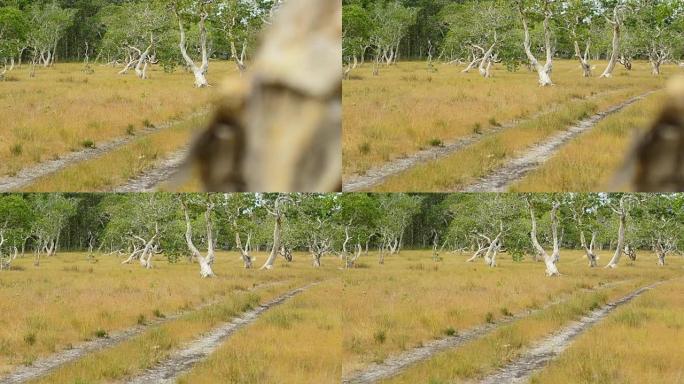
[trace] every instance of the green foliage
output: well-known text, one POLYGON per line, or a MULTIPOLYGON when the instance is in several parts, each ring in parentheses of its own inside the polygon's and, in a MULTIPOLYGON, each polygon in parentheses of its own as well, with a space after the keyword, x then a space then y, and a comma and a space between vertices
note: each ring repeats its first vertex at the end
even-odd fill
POLYGON ((0 7, 0 59, 6 59, 17 54, 29 31, 29 21, 25 13, 15 7, 7 6, 9 7, 0 7))

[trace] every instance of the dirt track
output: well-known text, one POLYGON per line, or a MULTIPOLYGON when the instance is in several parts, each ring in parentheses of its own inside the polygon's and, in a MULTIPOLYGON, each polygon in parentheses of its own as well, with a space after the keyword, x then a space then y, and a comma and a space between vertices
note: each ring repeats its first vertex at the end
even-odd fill
POLYGON ((168 157, 150 169, 144 172, 140 175, 130 180, 125 184, 114 188, 114 192, 148 192, 155 191, 158 185, 172 178, 176 174, 186 158, 188 151, 187 147, 173 153, 168 157))
MULTIPOLYGON (((8 192, 20 189, 34 182, 38 179, 49 175, 76 164, 97 158, 105 154, 132 142, 138 139, 171 127, 179 123, 181 121, 170 121, 163 124, 145 129, 135 135, 129 136, 119 137, 103 143, 97 143, 97 147, 85 149, 75 152, 68 153, 57 159, 43 162, 23 169, 13 176, 9 176, 0 178, 0 192, 8 192)), ((205 115, 209 112, 205 110, 190 115, 182 121, 186 121, 201 116, 205 115)))
MULTIPOLYGON (((0 377, 0 384, 20 384, 43 376, 63 365, 79 359, 87 355, 116 345, 144 332, 151 327, 165 323, 179 318, 189 313, 217 304, 221 300, 215 300, 200 305, 192 309, 158 319, 152 320, 143 325, 139 325, 123 330, 110 333, 107 338, 100 338, 80 344, 70 349, 58 352, 50 356, 38 360, 31 365, 19 368, 4 377, 0 377)), ((281 283, 266 283, 264 284, 258 284, 249 289, 250 291, 281 283)))
MULTIPOLYGON (((446 145, 429 148, 410 155, 406 157, 395 159, 369 170, 362 175, 355 175, 343 181, 343 191, 348 192, 368 190, 375 186, 380 184, 387 178, 408 170, 418 165, 443 158, 480 141, 488 137, 508 129, 513 128, 522 123, 556 111, 559 107, 557 106, 538 113, 526 119, 513 121, 491 129, 481 134, 473 134, 446 144, 446 145)), ((594 95, 585 99, 586 100, 594 99, 614 92, 614 90, 594 95)))
POLYGON ((618 307, 629 302, 645 292, 663 283, 659 282, 639 289, 622 298, 593 311, 586 316, 555 333, 529 350, 519 358, 497 372, 483 379, 480 384, 526 383, 531 375, 542 368, 566 349, 576 337, 603 319, 618 307))
POLYGON ((181 374, 189 370, 197 363, 203 360, 223 343, 226 338, 257 320, 259 316, 268 310, 303 292, 317 283, 313 283, 306 286, 292 290, 274 299, 269 302, 247 312, 228 323, 216 328, 200 338, 190 343, 156 366, 147 370, 142 374, 126 381, 130 384, 167 384, 174 383, 181 374))
POLYGON ((655 91, 651 91, 625 101, 606 110, 590 117, 538 144, 529 149, 522 155, 509 161, 504 165, 478 181, 461 189, 462 192, 505 192, 511 184, 523 178, 527 173, 538 168, 549 159, 565 144, 574 138, 587 131, 591 130, 594 126, 607 117, 620 111, 626 107, 651 95, 655 91))
MULTIPOLYGON (((343 384, 369 384, 398 375, 405 369, 421 361, 427 360, 438 352, 459 347, 464 344, 491 333, 500 327, 540 312, 554 305, 558 305, 569 299, 568 297, 563 299, 553 301, 538 309, 532 310, 527 310, 509 317, 490 323, 485 324, 460 332, 456 335, 428 342, 421 346, 410 349, 405 352, 387 359, 381 363, 371 364, 360 371, 354 372, 342 379, 343 384)), ((608 288, 626 282, 619 281, 614 283, 607 284, 587 289, 582 291, 591 291, 608 288)))

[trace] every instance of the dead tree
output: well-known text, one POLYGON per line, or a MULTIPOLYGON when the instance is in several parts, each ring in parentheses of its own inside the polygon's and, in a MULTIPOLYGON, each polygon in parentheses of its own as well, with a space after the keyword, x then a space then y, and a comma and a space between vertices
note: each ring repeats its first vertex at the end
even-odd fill
POLYGON ((297 191, 328 192, 341 190, 341 82, 342 78, 341 21, 341 1, 290 0, 282 6, 267 34, 256 58, 250 75, 234 79, 223 87, 214 117, 207 130, 198 137, 189 155, 188 163, 197 169, 207 191, 297 191))
POLYGON ((159 236, 159 231, 158 224, 155 222, 155 232, 153 236, 148 239, 145 239, 137 235, 131 235, 133 239, 138 241, 143 245, 140 248, 134 241, 133 246, 133 251, 126 260, 123 261, 122 264, 128 264, 137 259, 143 267, 148 269, 152 268, 152 258, 155 252, 154 251, 156 247, 155 244, 159 236))

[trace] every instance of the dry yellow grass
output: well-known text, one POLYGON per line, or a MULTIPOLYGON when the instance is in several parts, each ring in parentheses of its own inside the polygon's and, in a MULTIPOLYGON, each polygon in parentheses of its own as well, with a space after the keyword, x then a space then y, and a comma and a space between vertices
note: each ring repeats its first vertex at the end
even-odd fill
POLYGON ((681 357, 681 351, 684 344, 684 294, 684 281, 679 279, 660 286, 636 299, 631 303, 612 314, 600 324, 578 338, 573 345, 543 371, 531 379, 531 383, 538 384, 595 383, 684 383, 684 361, 681 357))
POLYGON ((465 255, 446 255, 443 262, 432 262, 430 252, 421 251, 409 252, 387 260, 383 267, 371 258, 363 261, 369 268, 353 270, 345 275, 344 318, 344 372, 348 373, 430 340, 444 337, 447 333, 456 332, 502 317, 504 312, 515 313, 527 308, 538 308, 558 297, 569 297, 569 300, 522 321, 503 327, 492 335, 469 344, 457 352, 443 352, 426 362, 409 369, 391 382, 424 382, 445 383, 458 378, 473 378, 504 363, 515 353, 520 353, 525 346, 591 307, 594 302, 605 303, 647 282, 681 274, 684 261, 680 259, 672 260, 668 268, 657 268, 654 255, 642 255, 639 260, 631 265, 625 263, 615 270, 588 267, 580 251, 562 251, 559 269, 563 275, 559 278, 545 278, 542 264, 529 261, 516 263, 507 258, 501 259, 499 267, 492 269, 480 263, 465 263, 465 255), (594 292, 578 292, 583 288, 595 287, 602 283, 621 282, 617 285, 594 292), (504 346, 513 340, 520 340, 514 349, 504 346))
MULTIPOLYGON (((355 71, 356 80, 346 80, 343 85, 343 145, 344 177, 348 177, 393 159, 409 155, 440 141, 447 142, 471 134, 476 130, 485 131, 494 125, 532 116, 540 112, 548 111, 596 95, 614 95, 613 91, 629 92, 634 95, 663 86, 666 76, 658 78, 651 76, 647 64, 642 62, 636 63, 634 71, 628 73, 620 68, 612 79, 582 78, 576 61, 558 61, 553 69, 556 86, 543 89, 538 88, 535 74, 523 69, 513 73, 498 68, 493 79, 483 79, 477 73, 461 74, 461 67, 439 66, 437 73, 428 73, 425 63, 400 63, 395 67, 382 69, 380 76, 372 77, 368 65, 355 71)), ((407 180, 407 188, 379 188, 385 190, 413 190, 412 177, 407 180)), ((443 185, 433 184, 424 190, 444 190, 443 185)), ((667 67, 667 73, 676 71, 675 67, 667 67)), ((562 129, 554 125, 551 129, 562 129)))
POLYGON ((342 295, 340 280, 334 279, 325 282, 294 298, 289 302, 267 313, 253 325, 233 337, 225 343, 206 361, 198 365, 190 372, 179 379, 179 384, 242 383, 287 384, 313 383, 328 384, 339 384, 342 366, 341 354, 342 330, 340 303, 342 295))
POLYGON ((618 189, 624 187, 616 182, 616 175, 621 168, 627 155, 626 150, 632 146, 637 134, 642 132, 652 124, 653 116, 657 115, 662 107, 666 95, 661 93, 655 95, 628 107, 620 113, 608 117, 596 125, 593 130, 567 144, 541 167, 529 174, 510 188, 511 191, 527 192, 544 191, 604 191, 618 189))
MULTIPOLYGON (((453 191, 473 182, 504 164, 512 158, 524 152, 531 146, 565 129, 577 121, 587 117, 629 98, 644 93, 640 88, 629 87, 622 90, 599 96, 591 100, 579 100, 571 101, 550 112, 523 122, 514 127, 484 138, 478 142, 442 159, 419 165, 405 172, 388 178, 380 185, 374 188, 377 191, 453 191)), ((547 190, 559 191, 558 186, 547 190)))
MULTIPOLYGON (((152 168, 176 151, 188 144, 197 128, 205 126, 206 117, 195 117, 164 130, 138 139, 124 146, 91 160, 75 164, 55 173, 38 179, 34 182, 20 189, 26 192, 48 192, 52 191, 77 192, 107 191, 125 183, 129 180, 152 168)), ((199 184, 189 184, 188 192, 203 190, 199 184)), ((169 190, 179 189, 174 186, 170 186, 169 190)))
MULTIPOLYGON (((294 287, 323 278, 337 266, 331 260, 319 271, 311 267, 308 255, 297 254, 294 262, 287 264, 279 260, 273 271, 244 270, 236 253, 219 252, 214 270, 218 278, 201 280, 198 265, 184 262, 171 264, 158 258, 152 270, 146 270, 138 265, 120 265, 121 260, 113 256, 99 256, 99 263, 90 263, 85 254, 66 254, 44 259, 39 268, 33 267, 31 259, 17 259, 14 265, 20 269, 0 273, 0 286, 3 299, 0 304, 0 375, 18 365, 30 363, 36 359, 96 337, 100 330, 108 333, 136 325, 141 318, 155 319, 158 313, 167 315, 194 308, 201 304, 216 301, 219 306, 211 306, 165 324, 162 329, 185 329, 185 333, 173 331, 166 336, 176 346, 184 337, 188 339, 239 312, 236 308, 262 301, 294 287), (245 291, 257 285, 272 283, 252 293, 245 291)), ((143 353, 135 351, 135 342, 153 343, 158 326, 138 338, 104 353, 111 353, 121 357, 98 360, 98 368, 87 374, 101 378, 104 372, 142 364, 133 358, 143 353)), ((54 374, 71 384, 92 365, 84 360, 61 368, 54 374)), ((257 254, 258 260, 264 260, 265 254, 257 254)))
MULTIPOLYGON (((170 74, 155 66, 150 72, 151 79, 144 81, 138 79, 131 73, 125 76, 116 75, 119 69, 105 66, 94 66, 95 73, 89 76, 81 72, 82 64, 63 63, 47 69, 39 69, 35 78, 30 78, 28 67, 17 69, 8 75, 15 81, 3 82, 0 88, 0 121, 4 122, 0 130, 0 176, 13 175, 24 167, 55 158, 69 152, 82 149, 87 140, 95 144, 126 135, 130 125, 137 131, 142 130, 145 121, 157 125, 169 120, 182 118, 205 107, 214 94, 212 90, 193 88, 191 75, 180 69, 170 74)), ((215 83, 236 72, 230 62, 212 62, 209 82, 215 83)))

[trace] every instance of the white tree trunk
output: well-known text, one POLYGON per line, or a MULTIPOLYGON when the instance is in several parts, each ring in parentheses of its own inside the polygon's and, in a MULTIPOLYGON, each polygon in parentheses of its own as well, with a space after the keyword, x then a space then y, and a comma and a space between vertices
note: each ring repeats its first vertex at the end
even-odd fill
POLYGON ((551 213, 552 224, 553 248, 553 254, 549 256, 538 241, 537 236, 536 218, 532 206, 528 202, 532 224, 531 235, 531 240, 534 248, 539 255, 541 255, 546 266, 546 272, 547 276, 558 276, 559 272, 554 262, 554 260, 558 258, 559 248, 557 230, 558 221, 557 216, 557 212, 559 205, 555 201, 551 213))
POLYGON ((278 198, 275 202, 273 215, 275 219, 272 248, 268 258, 267 259, 260 269, 272 269, 275 261, 277 257, 281 244, 282 224, 282 214, 280 210, 280 199, 278 198))
POLYGON ((211 226, 210 214, 213 207, 211 203, 207 203, 207 209, 206 213, 207 219, 207 233, 208 247, 207 258, 203 257, 192 241, 192 229, 187 207, 184 201, 181 200, 181 206, 183 210, 186 223, 186 228, 185 237, 187 245, 193 256, 197 260, 200 265, 200 276, 203 278, 207 278, 215 276, 209 262, 213 257, 214 252, 213 245, 212 227, 211 226))
POLYGON ((582 54, 580 50, 578 41, 576 40, 574 41, 575 55, 579 59, 581 67, 583 71, 583 77, 587 78, 592 76, 592 71, 590 61, 589 63, 591 42, 587 42, 586 47, 584 54, 582 54))
POLYGON ((252 258, 251 257, 248 253, 246 249, 242 247, 241 241, 239 233, 236 228, 235 232, 236 246, 239 251, 244 264, 245 269, 251 269, 253 266, 252 258))
POLYGON ((485 52, 484 56, 480 62, 479 68, 479 72, 481 76, 487 78, 491 77, 492 56, 494 49, 496 46, 496 42, 491 45, 489 49, 485 52))
POLYGON ((193 72, 195 79, 195 87, 200 88, 208 87, 208 82, 206 78, 209 63, 208 58, 206 21, 209 15, 205 13, 200 16, 200 20, 198 24, 200 36, 201 64, 198 66, 187 52, 186 35, 181 17, 177 13, 180 33, 180 43, 179 45, 181 53, 188 67, 193 72))
POLYGON ((529 61, 531 65, 536 71, 538 73, 540 86, 544 87, 553 85, 551 78, 551 74, 553 66, 553 48, 551 45, 551 39, 550 20, 551 16, 550 12, 545 12, 545 17, 543 23, 545 49, 546 53, 546 63, 541 65, 531 50, 531 39, 528 24, 525 16, 521 8, 518 8, 523 25, 524 31, 524 49, 529 61))
POLYGON ((594 252, 595 242, 597 234, 594 230, 592 233, 591 243, 587 246, 586 241, 583 230, 580 230, 580 238, 581 246, 584 248, 587 259, 589 263, 589 266, 593 268, 597 266, 597 260, 598 258, 594 252))
POLYGON ((141 53, 140 57, 136 65, 135 70, 137 77, 143 80, 147 79, 146 71, 148 63, 149 55, 153 45, 149 45, 145 51, 141 53))
POLYGON ((661 59, 651 59, 650 62, 652 71, 652 75, 657 76, 659 76, 661 73, 661 69, 662 62, 659 60, 661 59))
POLYGON ((626 218, 627 214, 625 204, 625 197, 623 196, 620 201, 620 205, 619 210, 614 210, 619 216, 619 223, 618 236, 616 248, 615 252, 608 265, 606 265, 606 268, 616 268, 621 256, 624 251, 625 239, 626 222, 626 218))
POLYGON ((126 260, 125 260, 120 264, 128 264, 132 262, 132 260, 136 259, 142 251, 142 249, 138 248, 138 247, 134 242, 133 247, 133 251, 126 260))
POLYGON ((312 252, 313 261, 313 265, 316 269, 317 268, 321 266, 321 257, 322 255, 317 252, 312 252))
POLYGON ((490 244, 484 256, 485 264, 491 267, 496 267, 496 256, 500 247, 500 238, 503 232, 499 232, 492 242, 490 244))
POLYGON ((612 50, 607 67, 606 68, 600 77, 603 78, 608 78, 612 76, 613 72, 618 61, 620 56, 620 39, 621 31, 620 8, 617 6, 615 6, 614 11, 614 16, 613 20, 608 19, 608 21, 613 27, 612 50))

